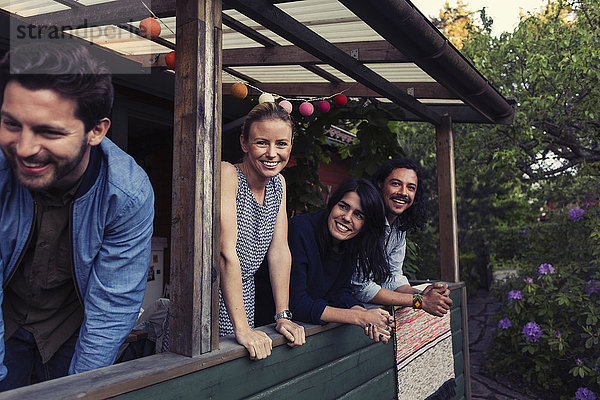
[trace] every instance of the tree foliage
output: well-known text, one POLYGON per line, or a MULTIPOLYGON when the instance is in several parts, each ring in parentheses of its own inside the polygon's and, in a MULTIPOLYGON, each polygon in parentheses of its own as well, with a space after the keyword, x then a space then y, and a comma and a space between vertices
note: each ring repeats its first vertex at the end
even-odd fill
POLYGON ((451 7, 447 0, 442 10, 440 10, 438 18, 433 18, 432 22, 449 40, 458 50, 462 49, 463 44, 473 27, 474 21, 473 16, 475 13, 467 9, 467 4, 461 0, 458 0, 456 7, 451 7))
POLYGON ((463 49, 463 53, 470 58, 478 69, 505 95, 514 96, 519 103, 513 124, 509 126, 483 127, 478 130, 490 134, 496 139, 483 148, 496 152, 496 159, 516 167, 525 174, 522 178, 535 180, 553 176, 580 164, 600 161, 600 117, 598 111, 600 104, 600 69, 597 64, 600 57, 600 4, 594 0, 583 0, 569 1, 559 0, 549 4, 544 12, 522 18, 518 27, 513 33, 505 33, 498 37, 492 37, 483 15, 484 29, 474 29, 463 49))

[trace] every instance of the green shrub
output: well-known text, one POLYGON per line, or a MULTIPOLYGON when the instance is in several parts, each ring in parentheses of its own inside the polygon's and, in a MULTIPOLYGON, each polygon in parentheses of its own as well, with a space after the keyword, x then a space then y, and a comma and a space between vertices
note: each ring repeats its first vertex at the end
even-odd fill
MULTIPOLYGON (((579 229, 588 230, 591 226, 591 231, 582 243, 571 243, 581 239, 581 232, 565 226, 562 231, 563 241, 559 243, 550 242, 549 246, 557 246, 568 254, 557 256, 557 249, 548 248, 546 253, 564 261, 570 258, 570 262, 564 262, 551 264, 542 264, 533 268, 522 268, 518 276, 507 280, 494 290, 503 306, 496 318, 498 324, 494 334, 494 342, 488 353, 488 370, 550 391, 558 398, 574 399, 576 391, 586 388, 600 397, 600 261, 600 230, 597 216, 591 213, 589 224, 580 224, 579 229), (583 254, 570 254, 564 249, 577 249, 583 254), (588 256, 586 261, 580 259, 588 256)), ((569 219, 569 223, 577 224, 583 220, 573 221, 569 219)), ((541 257, 541 251, 534 257, 541 257)))

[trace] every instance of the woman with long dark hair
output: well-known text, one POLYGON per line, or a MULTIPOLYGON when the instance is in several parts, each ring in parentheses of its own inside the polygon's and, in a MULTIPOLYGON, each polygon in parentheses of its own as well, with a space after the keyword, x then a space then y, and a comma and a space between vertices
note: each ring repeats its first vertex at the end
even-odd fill
POLYGON ((235 334, 236 340, 248 350, 251 359, 261 359, 271 355, 272 341, 264 332, 254 329, 254 312, 255 292, 254 275, 265 257, 268 263, 276 310, 275 318, 276 328, 288 341, 290 346, 300 346, 306 341, 303 327, 291 321, 292 316, 288 308, 291 257, 287 241, 286 189, 285 179, 279 174, 289 161, 293 137, 293 123, 287 111, 275 103, 268 102, 256 105, 247 116, 242 128, 240 143, 245 154, 242 162, 234 165, 223 161, 221 165, 221 259, 220 266, 221 278, 219 328, 220 336, 235 334))
POLYGON ((290 304, 295 317, 302 321, 318 324, 333 322, 348 323, 361 326, 372 340, 387 342, 392 321, 388 312, 379 308, 367 310, 352 296, 350 280, 356 267, 365 274, 384 278, 388 273, 386 260, 383 252, 384 208, 380 195, 374 185, 366 179, 351 179, 343 182, 332 195, 326 209, 319 212, 296 216, 290 220, 289 231, 289 242, 292 255, 292 267, 290 293, 290 304))

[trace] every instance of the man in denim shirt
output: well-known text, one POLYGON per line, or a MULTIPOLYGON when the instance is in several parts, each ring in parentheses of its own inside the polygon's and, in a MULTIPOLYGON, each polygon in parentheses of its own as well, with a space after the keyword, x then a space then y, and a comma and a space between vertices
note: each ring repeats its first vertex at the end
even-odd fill
POLYGON ((392 159, 383 164, 374 175, 372 181, 380 190, 386 211, 386 229, 385 242, 386 254, 390 270, 390 274, 387 280, 379 284, 368 278, 364 279, 357 273, 353 276, 352 283, 355 297, 361 302, 387 305, 410 306, 422 309, 435 316, 442 316, 448 311, 452 303, 447 285, 437 284, 430 285, 422 292, 410 286, 407 278, 403 273, 402 267, 406 251, 406 231, 419 228, 424 225, 426 218, 424 191, 418 165, 411 159, 392 159))
POLYGON ((110 72, 93 59, 84 46, 67 46, 64 42, 26 45, 12 49, 0 62, 0 267, 2 312, 0 322, 0 392, 38 381, 42 381, 113 364, 118 349, 133 327, 143 299, 149 263, 154 209, 154 196, 148 177, 135 161, 105 137, 111 123, 108 117, 112 108, 113 90, 110 72))

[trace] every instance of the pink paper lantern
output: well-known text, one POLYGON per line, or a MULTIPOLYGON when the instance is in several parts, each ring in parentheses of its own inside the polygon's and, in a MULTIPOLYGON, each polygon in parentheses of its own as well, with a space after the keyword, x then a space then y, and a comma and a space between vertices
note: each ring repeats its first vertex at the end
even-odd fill
POLYGON ((338 106, 342 106, 346 104, 347 103, 347 99, 345 95, 341 94, 340 94, 336 96, 334 100, 335 102, 338 106))
POLYGON ((320 101, 317 105, 317 110, 322 113, 326 113, 330 110, 330 106, 329 102, 325 101, 320 101))
POLYGON ((314 112, 314 108, 312 104, 308 102, 304 102, 300 105, 299 110, 299 112, 304 116, 308 116, 312 114, 314 112))
POLYGON ((283 100, 279 102, 279 105, 283 108, 289 113, 291 113, 293 108, 291 103, 290 102, 286 100, 283 100))

